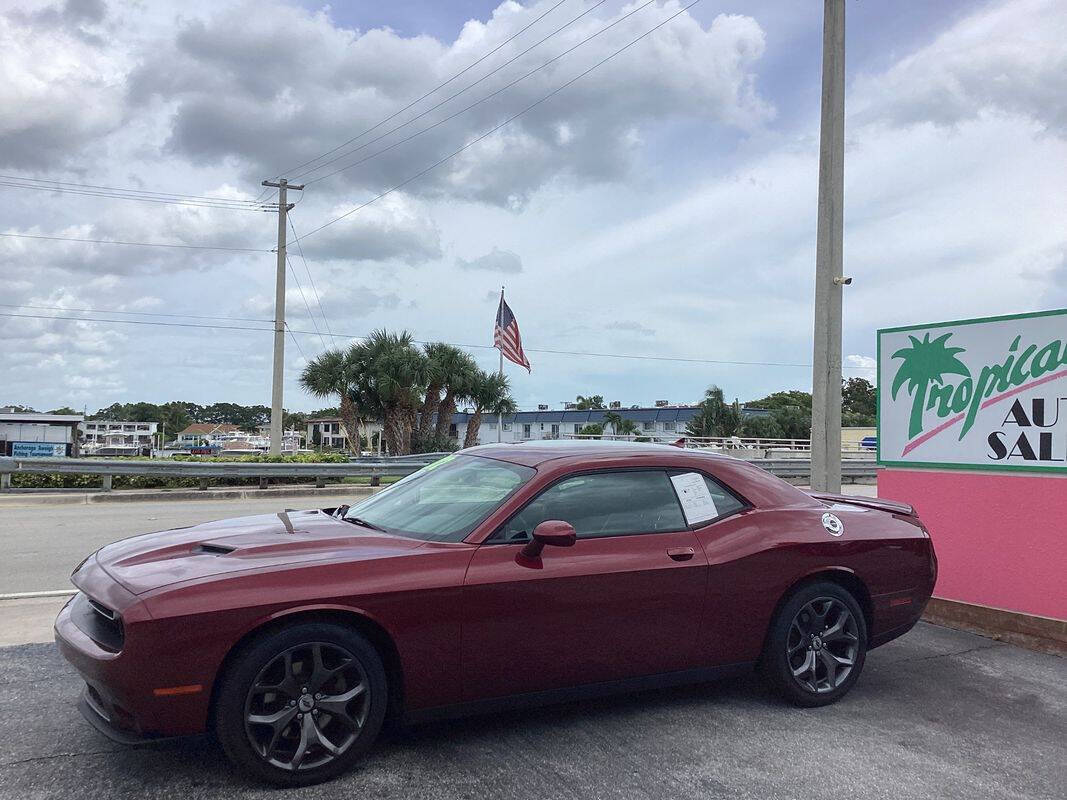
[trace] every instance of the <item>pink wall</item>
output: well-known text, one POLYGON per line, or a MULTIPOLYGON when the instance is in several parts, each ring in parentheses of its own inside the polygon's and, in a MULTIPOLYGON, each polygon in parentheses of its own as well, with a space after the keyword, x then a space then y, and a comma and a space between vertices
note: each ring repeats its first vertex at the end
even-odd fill
POLYGON ((939 559, 939 573, 935 596, 1059 619, 1067 621, 1067 477, 1026 474, 998 474, 962 471, 913 470, 883 468, 878 471, 878 497, 912 503, 930 532, 939 559))

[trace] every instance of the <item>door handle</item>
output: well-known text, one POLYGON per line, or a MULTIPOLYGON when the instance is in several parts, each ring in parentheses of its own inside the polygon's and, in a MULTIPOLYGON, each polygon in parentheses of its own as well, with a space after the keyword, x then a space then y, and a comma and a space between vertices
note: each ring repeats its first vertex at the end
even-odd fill
POLYGON ((676 561, 686 561, 692 559, 695 553, 694 547, 674 547, 667 549, 667 553, 670 558, 676 561))

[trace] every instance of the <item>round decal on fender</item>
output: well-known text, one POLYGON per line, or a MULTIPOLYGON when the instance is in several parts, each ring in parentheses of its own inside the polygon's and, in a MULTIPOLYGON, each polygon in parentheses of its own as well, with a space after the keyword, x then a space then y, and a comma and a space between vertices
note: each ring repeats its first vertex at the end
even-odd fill
POLYGON ((822 515, 822 525, 829 534, 836 537, 843 535, 843 524, 839 518, 834 514, 827 512, 822 515))

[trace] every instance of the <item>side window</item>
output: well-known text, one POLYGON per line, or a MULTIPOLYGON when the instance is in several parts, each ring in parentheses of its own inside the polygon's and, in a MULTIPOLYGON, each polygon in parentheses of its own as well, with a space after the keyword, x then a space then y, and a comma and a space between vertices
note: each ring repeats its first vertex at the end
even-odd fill
POLYGON ((494 541, 525 541, 540 522, 552 519, 564 520, 573 526, 579 538, 587 538, 684 530, 686 526, 677 500, 666 472, 650 470, 587 474, 565 479, 549 488, 527 505, 493 537, 494 541))
MULTIPOLYGON (((706 524, 734 513, 744 508, 746 505, 716 480, 696 471, 678 470, 672 470, 670 474, 673 479, 677 479, 681 476, 693 476, 700 475, 707 490, 714 507, 714 511, 701 509, 702 515, 695 524, 706 524)), ((683 512, 686 505, 683 501, 683 512)), ((691 513, 689 518, 693 519, 691 513)))

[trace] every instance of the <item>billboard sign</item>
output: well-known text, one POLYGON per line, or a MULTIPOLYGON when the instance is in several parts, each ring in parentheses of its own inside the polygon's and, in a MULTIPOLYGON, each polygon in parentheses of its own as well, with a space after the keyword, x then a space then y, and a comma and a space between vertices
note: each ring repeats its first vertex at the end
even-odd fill
POLYGON ((54 457, 64 457, 66 454, 66 445, 62 443, 40 442, 22 442, 16 441, 11 443, 11 456, 15 458, 54 457))
POLYGON ((878 332, 878 462, 885 465, 1000 471, 1067 472, 1067 309, 1052 311, 884 329, 878 332))

